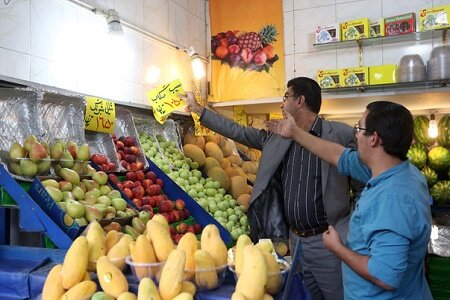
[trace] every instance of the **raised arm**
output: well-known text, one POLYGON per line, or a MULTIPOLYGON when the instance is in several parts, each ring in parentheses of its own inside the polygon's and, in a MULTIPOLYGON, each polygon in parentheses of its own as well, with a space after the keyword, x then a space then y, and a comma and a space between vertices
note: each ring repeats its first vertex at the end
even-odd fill
POLYGON ((287 113, 287 118, 283 120, 273 121, 266 121, 265 124, 270 131, 288 138, 292 138, 301 145, 320 158, 326 161, 332 165, 337 166, 340 157, 345 149, 342 145, 324 140, 309 133, 297 126, 292 116, 287 113))

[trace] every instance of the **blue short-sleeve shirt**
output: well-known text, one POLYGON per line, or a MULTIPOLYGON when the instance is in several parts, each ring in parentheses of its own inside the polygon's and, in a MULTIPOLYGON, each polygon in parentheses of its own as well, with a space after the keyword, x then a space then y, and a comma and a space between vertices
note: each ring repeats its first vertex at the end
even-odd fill
POLYGON ((366 183, 365 187, 357 204, 350 220, 347 246, 352 250, 360 254, 369 256, 368 267, 369 273, 394 289, 393 291, 387 291, 368 281, 357 274, 343 262, 343 276, 345 299, 433 299, 424 275, 424 257, 426 253, 431 230, 431 214, 429 204, 429 195, 426 181, 418 169, 407 161, 402 162, 372 179, 371 172, 360 160, 357 151, 346 149, 340 158, 338 165, 339 172, 352 177, 366 183))

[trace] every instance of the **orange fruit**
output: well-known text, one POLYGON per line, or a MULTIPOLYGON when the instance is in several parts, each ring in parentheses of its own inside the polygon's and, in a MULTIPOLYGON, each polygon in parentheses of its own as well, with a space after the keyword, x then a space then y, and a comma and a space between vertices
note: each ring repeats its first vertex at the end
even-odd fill
POLYGON ((264 47, 262 51, 264 52, 267 58, 268 59, 272 59, 275 55, 274 51, 274 47, 271 45, 266 45, 268 46, 264 47))
POLYGON ((225 46, 220 46, 218 47, 217 47, 215 52, 216 58, 217 56, 220 60, 221 59, 225 58, 228 54, 229 52, 227 47, 225 46))

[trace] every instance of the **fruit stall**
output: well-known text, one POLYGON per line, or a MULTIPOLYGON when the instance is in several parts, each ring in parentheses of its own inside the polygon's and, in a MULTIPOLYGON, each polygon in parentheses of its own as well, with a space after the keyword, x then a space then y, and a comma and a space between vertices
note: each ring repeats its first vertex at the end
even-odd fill
POLYGON ((249 230, 246 210, 258 165, 259 152, 237 144, 219 135, 195 136, 191 123, 170 119, 162 125, 147 116, 134 115, 126 107, 116 106, 114 132, 108 133, 85 129, 85 108, 88 104, 85 96, 44 88, 0 88, 0 107, 9 117, 0 119, 0 199, 1 233, 0 259, 2 282, 0 286, 0 297, 6 299, 56 299, 64 295, 69 299, 107 299, 111 297, 132 300, 134 295, 160 295, 165 299, 229 299, 233 293, 258 293, 270 295, 277 299, 286 299, 291 293, 308 297, 299 275, 291 272, 290 263, 283 257, 287 250, 285 245, 266 240, 253 244, 248 235, 249 230), (28 239, 11 244, 13 231, 28 234, 37 245, 27 245, 28 239), (18 216, 17 224, 13 222, 11 216, 16 211, 18 216), (248 269, 243 268, 243 260, 250 261, 248 269))

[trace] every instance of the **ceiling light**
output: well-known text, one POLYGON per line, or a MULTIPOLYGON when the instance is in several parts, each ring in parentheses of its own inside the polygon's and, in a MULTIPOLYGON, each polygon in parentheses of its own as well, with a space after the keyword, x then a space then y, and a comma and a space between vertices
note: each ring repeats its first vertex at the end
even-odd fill
POLYGON ((113 9, 109 9, 105 14, 106 20, 108 27, 108 32, 109 34, 118 35, 123 35, 123 31, 119 16, 117 12, 113 9))
POLYGON ((431 112, 430 119, 428 130, 428 134, 430 138, 437 138, 438 134, 438 128, 437 123, 435 119, 435 114, 431 112))
POLYGON ((205 67, 203 62, 201 58, 192 46, 188 49, 185 49, 185 52, 190 56, 193 75, 196 80, 199 80, 205 77, 206 73, 205 72, 205 67))

